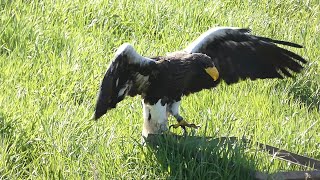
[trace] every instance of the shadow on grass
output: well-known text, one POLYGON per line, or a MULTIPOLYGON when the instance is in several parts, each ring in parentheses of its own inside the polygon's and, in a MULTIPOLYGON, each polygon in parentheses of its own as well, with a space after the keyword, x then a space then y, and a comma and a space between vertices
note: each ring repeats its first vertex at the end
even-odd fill
POLYGON ((151 148, 155 155, 159 164, 161 164, 163 170, 169 174, 169 179, 254 179, 254 160, 247 157, 245 157, 245 144, 238 141, 234 138, 229 139, 225 138, 219 139, 211 139, 192 136, 183 137, 175 135, 149 135, 146 141, 149 148, 151 148))

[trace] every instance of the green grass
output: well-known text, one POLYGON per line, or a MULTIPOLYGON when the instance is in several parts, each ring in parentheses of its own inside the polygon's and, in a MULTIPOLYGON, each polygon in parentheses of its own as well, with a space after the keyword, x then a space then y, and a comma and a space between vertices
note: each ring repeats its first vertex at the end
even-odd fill
POLYGON ((262 153, 257 153, 254 147, 245 148, 237 145, 230 147, 209 146, 205 143, 198 146, 182 146, 183 152, 170 141, 158 148, 145 147, 140 144, 142 127, 142 111, 140 97, 128 98, 119 104, 117 109, 111 111, 97 122, 90 121, 94 107, 98 88, 109 62, 112 58, 117 47, 126 41, 133 44, 138 52, 146 56, 160 55, 183 48, 211 26, 229 26, 250 27, 256 34, 303 44, 303 50, 291 49, 310 61, 302 73, 291 79, 280 80, 246 81, 230 86, 223 84, 213 90, 208 90, 183 98, 182 114, 188 121, 203 125, 201 129, 193 133, 198 136, 245 136, 253 140, 276 146, 300 154, 320 159, 320 42, 320 4, 318 0, 300 1, 296 0, 224 1, 137 1, 130 0, 116 1, 44 1, 0 0, 0 179, 170 179, 187 178, 199 179, 215 178, 219 179, 248 177, 249 173, 245 169, 257 170, 269 173, 281 171, 301 170, 301 168, 274 160, 262 153), (193 157, 195 151, 203 157, 200 161, 193 157))

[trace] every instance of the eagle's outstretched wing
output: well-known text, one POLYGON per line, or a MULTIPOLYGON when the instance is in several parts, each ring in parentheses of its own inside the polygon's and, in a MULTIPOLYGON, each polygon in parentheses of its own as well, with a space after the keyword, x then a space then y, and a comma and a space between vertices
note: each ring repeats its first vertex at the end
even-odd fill
POLYGON ((138 54, 130 44, 126 43, 119 47, 116 53, 114 60, 110 64, 105 75, 101 84, 95 109, 94 119, 97 119, 106 113, 110 109, 115 108, 117 103, 124 99, 125 95, 135 96, 135 95, 143 93, 148 84, 149 75, 152 71, 155 66, 156 62, 153 60, 142 56, 138 54))
POLYGON ((266 78, 282 78, 286 76, 292 77, 292 72, 300 72, 304 66, 300 65, 307 62, 302 57, 290 51, 276 45, 279 44, 299 48, 303 47, 294 43, 283 41, 275 40, 268 38, 251 35, 249 29, 233 28, 226 28, 220 27, 211 29, 204 33, 184 50, 190 53, 204 53, 211 57, 220 73, 220 78, 228 84, 235 83, 242 79, 249 78, 253 80, 259 78, 263 79, 266 78))

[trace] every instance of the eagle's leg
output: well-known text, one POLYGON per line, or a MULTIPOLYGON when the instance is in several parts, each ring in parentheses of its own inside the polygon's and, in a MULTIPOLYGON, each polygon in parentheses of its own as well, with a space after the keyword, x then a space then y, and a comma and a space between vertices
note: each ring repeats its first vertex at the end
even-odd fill
POLYGON ((143 127, 142 136, 146 138, 148 137, 148 134, 157 134, 168 131, 168 119, 166 111, 167 107, 167 104, 162 102, 160 98, 155 104, 151 104, 143 100, 143 110, 144 122, 143 127))
POLYGON ((174 116, 178 123, 176 124, 171 125, 170 127, 176 128, 181 127, 183 130, 185 135, 187 133, 186 128, 187 127, 195 128, 196 129, 200 127, 201 126, 198 126, 193 123, 189 123, 183 119, 183 118, 179 113, 180 101, 174 101, 174 102, 170 104, 168 108, 169 108, 168 110, 171 115, 174 116))

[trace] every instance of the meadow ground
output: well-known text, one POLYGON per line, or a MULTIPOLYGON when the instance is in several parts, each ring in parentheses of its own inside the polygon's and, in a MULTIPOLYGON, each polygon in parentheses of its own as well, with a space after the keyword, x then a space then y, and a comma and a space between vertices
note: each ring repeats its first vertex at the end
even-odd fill
MULTIPOLYGON (((146 56, 162 55, 168 52, 181 49, 209 28, 216 26, 234 26, 251 28, 253 33, 278 39, 296 42, 303 45, 305 49, 290 49, 308 59, 305 70, 294 78, 281 80, 246 81, 230 86, 223 84, 212 90, 208 90, 183 98, 182 115, 189 121, 204 126, 192 134, 199 136, 245 136, 250 139, 279 147, 300 154, 320 159, 320 42, 320 2, 316 0, 275 0, 245 1, 234 0, 182 1, 111 0, 81 1, 44 1, 0 0, 0 179, 161 179, 189 178, 194 179, 241 179, 250 178, 247 169, 269 173, 281 171, 302 170, 298 167, 278 161, 256 151, 254 147, 243 148, 239 146, 226 147, 199 145, 178 147, 168 141, 165 146, 159 148, 145 147, 140 144, 142 127, 142 113, 140 97, 128 98, 119 104, 117 109, 111 111, 97 122, 91 121, 98 88, 109 62, 113 58, 116 48, 124 42, 128 42, 134 45, 138 52, 146 56), (200 160, 192 155, 194 150, 201 154, 200 160)), ((181 133, 179 129, 174 132, 181 133)))

